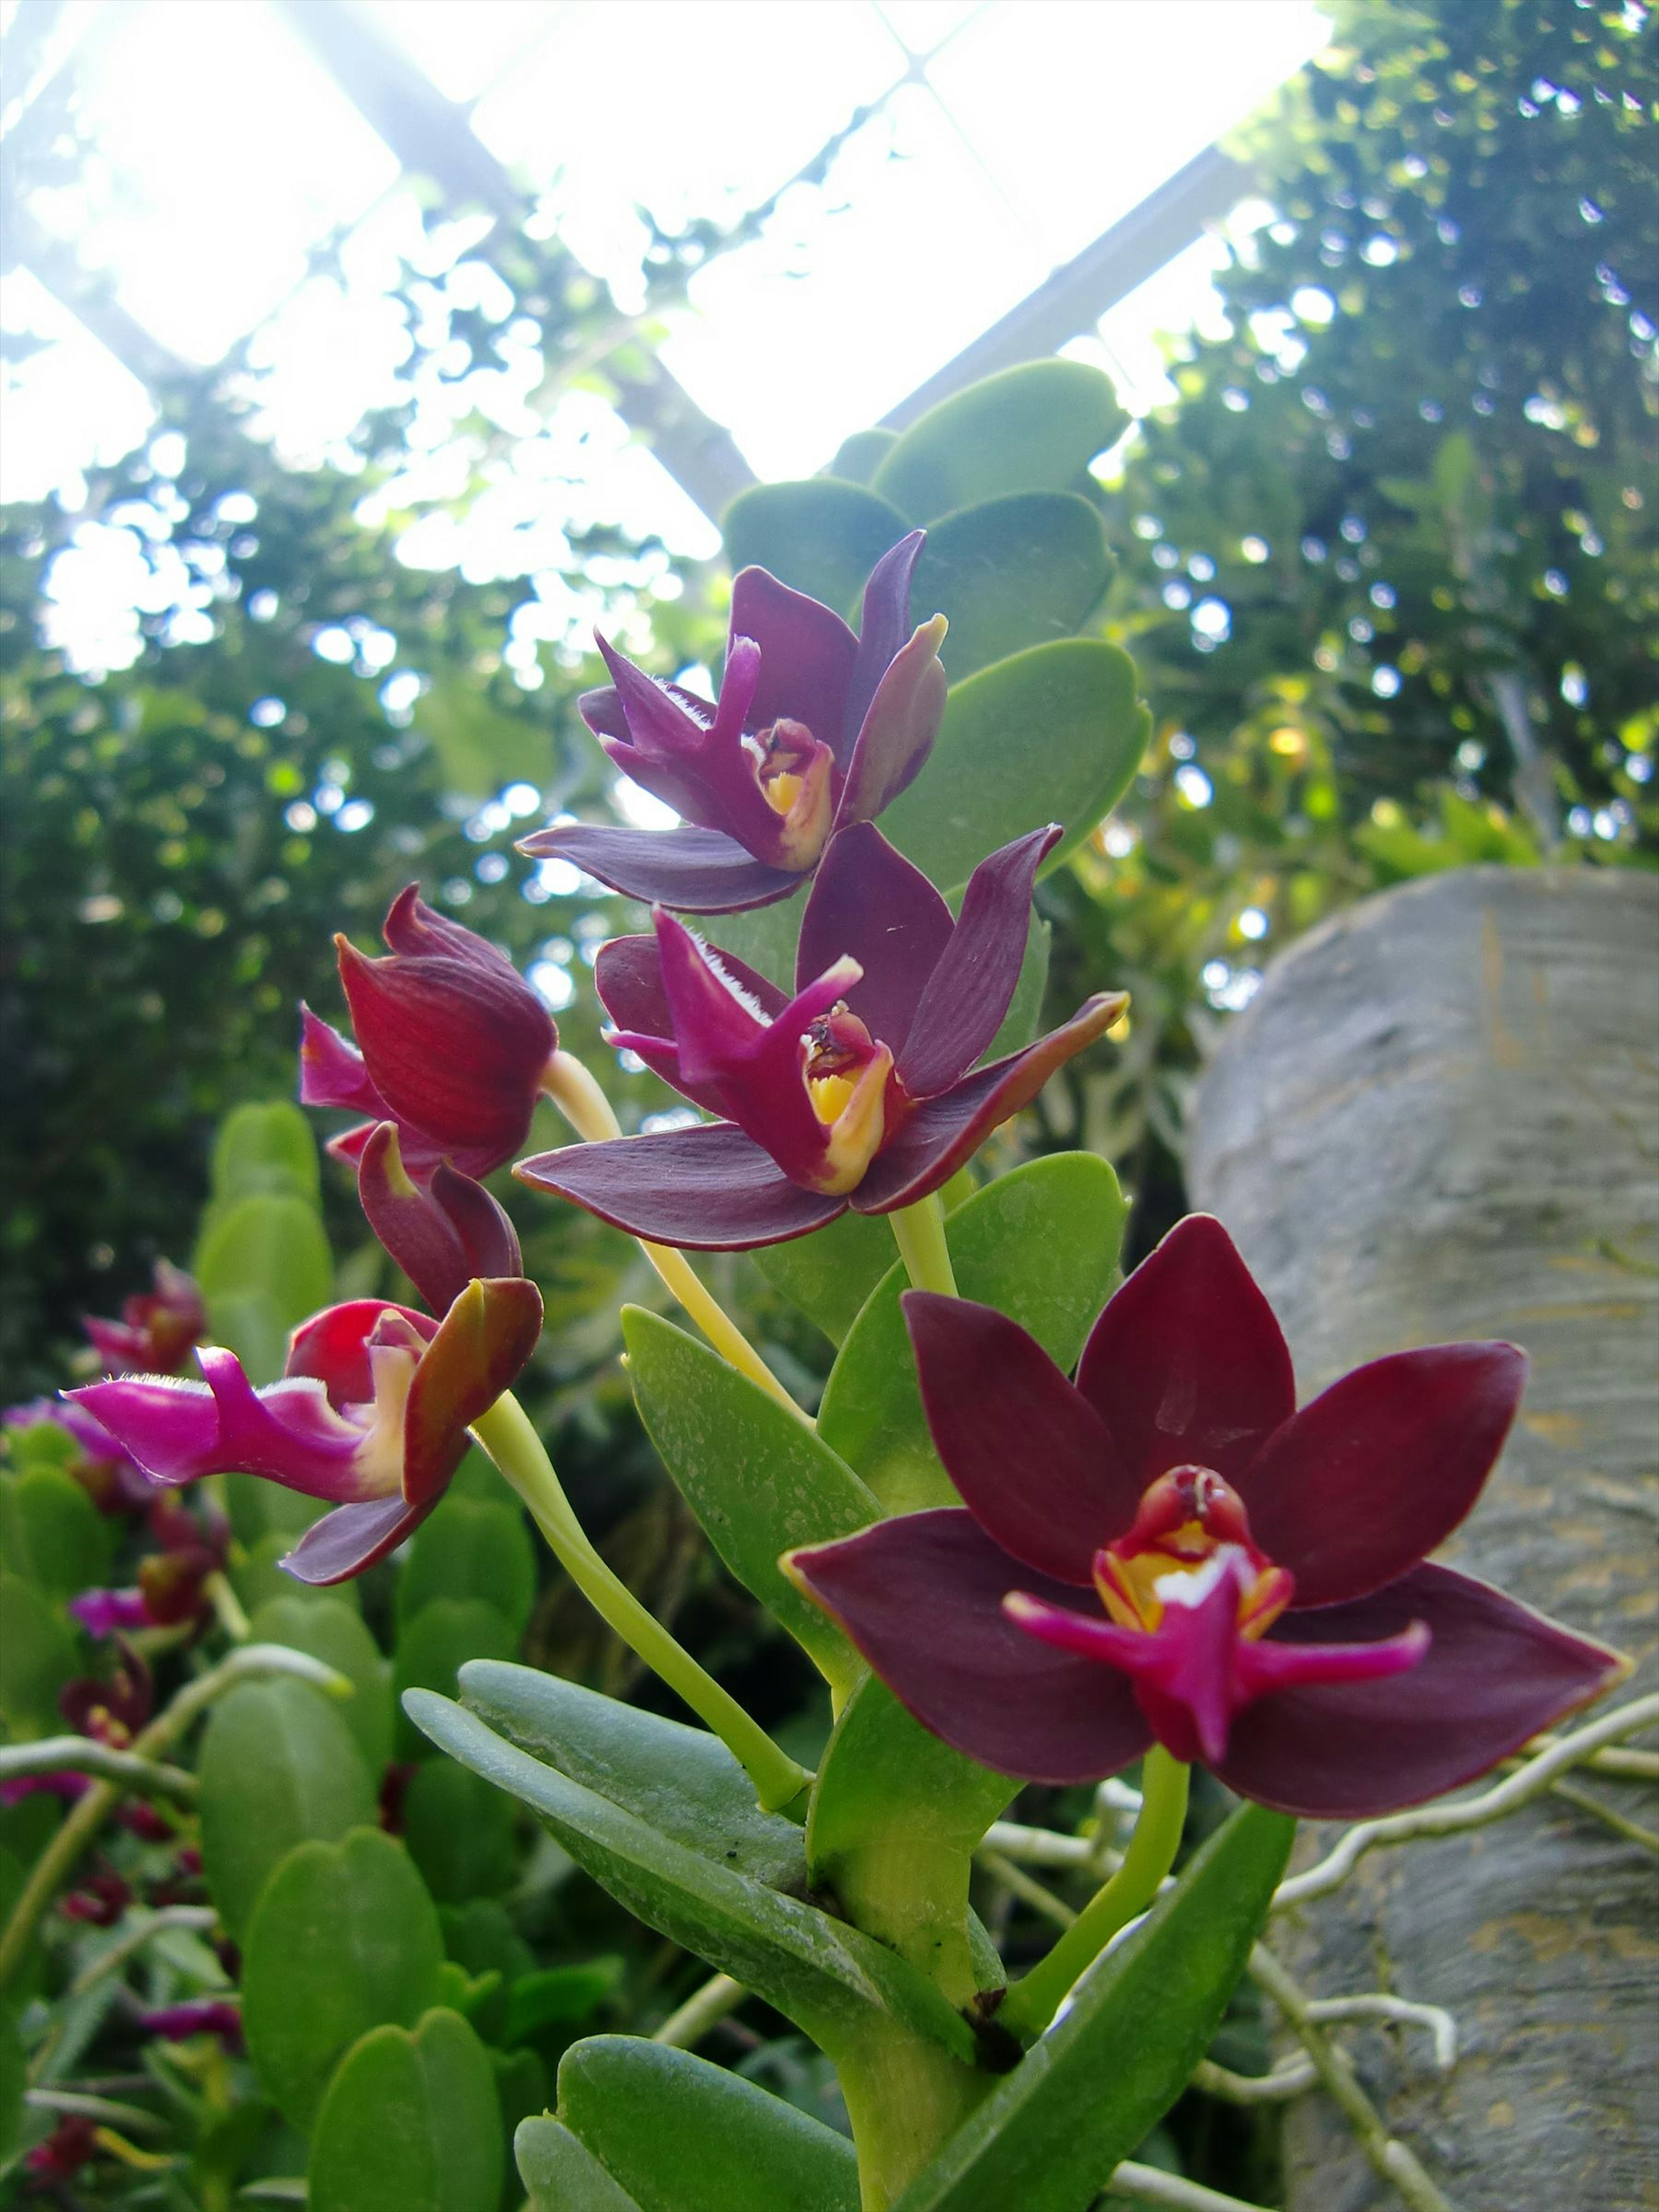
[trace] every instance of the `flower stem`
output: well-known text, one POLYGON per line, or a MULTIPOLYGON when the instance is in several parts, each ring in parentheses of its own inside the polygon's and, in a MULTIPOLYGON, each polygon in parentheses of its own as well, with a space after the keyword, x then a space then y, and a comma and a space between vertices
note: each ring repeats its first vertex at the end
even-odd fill
POLYGON ((944 1209, 939 1194, 934 1193, 887 1216, 914 1288, 954 1297, 958 1295, 945 1236, 944 1209))
POLYGON ((1121 1867, 1036 1966, 1012 1985, 997 2016, 1000 2023, 1023 2037, 1036 2036, 1047 2027, 1068 1991, 1114 1935, 1151 1905, 1172 1864, 1181 1839, 1188 1800, 1189 1769, 1155 1743, 1146 1754, 1143 1767, 1144 1804, 1121 1867))
MULTIPOLYGON (((682 1250, 640 1239, 639 1247, 666 1287, 722 1357, 809 1427, 811 1421, 700 1278, 682 1250)), ((551 1055, 541 1086, 580 1137, 589 1142, 610 1141, 623 1134, 605 1092, 583 1062, 561 1049, 551 1055)))
POLYGON ((605 1563, 575 1517, 538 1435, 514 1397, 507 1392, 472 1425, 471 1433, 525 1504, 557 1559, 608 1625, 718 1735, 749 1773, 763 1808, 781 1810, 799 1796, 812 1779, 690 1656, 605 1563))

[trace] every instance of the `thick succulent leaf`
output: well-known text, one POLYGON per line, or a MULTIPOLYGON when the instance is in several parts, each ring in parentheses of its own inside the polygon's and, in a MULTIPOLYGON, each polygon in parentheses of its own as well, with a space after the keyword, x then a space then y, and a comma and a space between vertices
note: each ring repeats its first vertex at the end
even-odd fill
POLYGON ((615 2180, 594 2155, 560 2122, 544 2116, 524 2119, 516 2132, 514 2146, 519 2175, 528 2195, 529 2212, 645 2212, 645 2208, 615 2180))
POLYGON ((898 509, 863 487, 835 477, 757 485, 739 495, 721 518, 727 559, 734 574, 752 564, 766 568, 788 586, 845 613, 855 610, 870 570, 909 526, 898 509))
POLYGON ((356 1605, 336 1595, 311 1593, 285 1576, 286 1592, 261 1603, 249 1622, 252 1641, 285 1645, 321 1660, 353 1685, 353 1695, 339 1710, 357 1743, 370 1777, 379 1778, 392 1755, 394 1715, 391 1693, 391 1669, 365 1626, 356 1605))
POLYGON ((334 1843, 353 1828, 375 1825, 375 1787, 347 1723, 335 1705, 306 1684, 281 1680, 241 1685, 216 1708, 208 1726, 199 1762, 199 1809, 205 1877, 210 1895, 233 1939, 240 1942, 266 1881, 293 1846, 310 1840, 334 1843))
POLYGON ((248 1195, 221 1212, 198 1243, 192 1267, 209 1312, 213 1340, 236 1352, 254 1384, 270 1382, 281 1374, 289 1334, 299 1322, 329 1303, 332 1280, 332 1261, 319 1217, 312 1203, 289 1193, 248 1195))
POLYGON ((902 433, 872 477, 872 489, 915 522, 930 523, 979 502, 1019 492, 1068 489, 1079 481, 1092 458, 1112 445, 1129 424, 1110 380, 1103 372, 1069 360, 1055 358, 1021 364, 982 380, 939 403, 902 433))
MULTIPOLYGON (((963 1297, 995 1308, 1021 1323, 1061 1367, 1069 1369, 1114 1280, 1127 1208, 1114 1172, 1095 1155, 1067 1152, 1028 1163, 987 1186, 948 1217, 948 1236, 958 1288, 963 1297)), ((848 1332, 829 1381, 819 1416, 818 1437, 858 1472, 889 1512, 960 1502, 933 1448, 916 1382, 915 1364, 898 1301, 909 1281, 901 1263, 890 1267, 848 1332)))
POLYGON ((890 1227, 885 1220, 850 1212, 801 1239, 756 1249, 749 1255, 772 1287, 805 1313, 837 1346, 844 1340, 872 1291, 893 1266, 896 1249, 890 1227))
POLYGON ((0 1482, 0 1565, 61 1601, 111 1580, 118 1522, 100 1514, 85 1488, 61 1468, 36 1463, 0 1482))
POLYGON ((914 579, 913 597, 917 610, 944 611, 951 623, 941 659, 953 684, 1025 647, 1074 635, 1096 605, 1109 580, 1114 567, 1098 511, 1090 501, 1071 492, 1018 492, 964 508, 933 526, 914 579))
POLYGON ((426 1604, 441 1598, 484 1600, 501 1614, 515 1635, 522 1635, 535 1602, 536 1557, 522 1512, 492 1471, 493 1498, 470 1497, 452 1490, 413 1540, 398 1581, 395 1608, 400 1632, 426 1604))
POLYGON ((808 1603, 777 1565, 781 1553, 852 1533, 880 1516, 880 1504, 855 1474, 815 1432, 714 1352, 646 1309, 624 1307, 622 1318, 631 1382, 647 1431, 723 1562, 805 1650, 839 1696, 847 1694, 863 1668, 842 1634, 818 1608, 808 1603))
POLYGON ((409 1853, 431 1893, 441 1905, 461 1905, 500 1895, 512 1887, 520 1870, 520 1856, 515 1844, 515 1810, 511 1802, 474 1775, 443 1759, 423 1759, 410 1781, 402 1804, 403 1834, 409 1853))
POLYGON ((856 2155, 848 2139, 728 2070, 684 2051, 637 2038, 600 2035, 579 2043, 564 2053, 558 2074, 559 2119, 622 2186, 641 2212, 859 2212, 856 2155))
POLYGON ((1063 835, 1044 865, 1050 872, 1117 801, 1133 778, 1150 735, 1150 714, 1137 701, 1137 675, 1127 653, 1098 640, 1066 639, 1021 651, 952 686, 933 752, 916 781, 883 814, 882 832, 942 890, 960 886, 987 853, 1051 821, 1062 824, 1063 835))
POLYGON ((896 2212, 1083 2212, 1181 2092, 1210 2041, 1248 1958, 1288 1856, 1294 1823, 1258 1807, 1244 1806, 1207 1844, 1145 1922, 1085 1975, 1064 2017, 1031 2050, 898 2200, 896 2212))
MULTIPOLYGON (((484 1598, 437 1597, 432 1600, 400 1626, 393 1655, 393 1694, 400 1705, 407 1690, 418 1688, 453 1694, 462 1667, 473 1660, 505 1661, 515 1655, 520 1642, 507 1618, 484 1598)), ((398 1756, 403 1759, 426 1755, 427 1747, 419 1732, 401 1717, 398 1724, 398 1756)))
POLYGON ((1022 1785, 963 1756, 918 1725, 879 1680, 868 1675, 847 1704, 828 1745, 815 1787, 808 1826, 808 1854, 813 1887, 830 1889, 853 1919, 924 1971, 957 2005, 966 2007, 981 1989, 1001 1983, 1000 1970, 985 1978, 987 1962, 975 1939, 968 1896, 973 1851, 1022 1785))
POLYGON ((338 1844, 305 1843, 288 1854, 266 1884, 247 1931, 242 1972, 244 2019, 250 2051, 263 2088, 288 2119, 304 2132, 311 2127, 334 2069, 350 2045, 371 2029, 387 2024, 410 2027, 436 1999, 443 1943, 435 1906, 403 1846, 379 1830, 356 1828, 338 1844))
POLYGON ((844 440, 823 475, 860 484, 867 484, 885 455, 897 441, 899 433, 888 428, 876 427, 853 433, 844 440))
POLYGON ((930 1984, 872 1939, 730 1867, 714 1863, 494 1734, 481 1719, 427 1692, 412 1692, 409 1712, 443 1750, 525 1802, 586 1873, 647 1925, 731 1975, 802 2027, 832 2056, 877 2014, 896 2020, 967 2062, 974 2053, 967 2026, 930 1984))
POLYGON ((393 2025, 375 2029, 351 2047, 331 2084, 316 2126, 307 2176, 310 2212, 498 2212, 505 2166, 501 2105, 489 2056, 469 2024, 453 2010, 434 2009, 424 2016, 412 2034, 393 2025))
POLYGON ((240 1200, 257 1195, 285 1195, 297 1198, 313 1208, 319 1203, 320 1177, 316 1139, 310 1124, 298 1105, 286 1099, 264 1103, 250 1102, 234 1109, 221 1124, 215 1139, 210 1165, 209 1201, 201 1218, 198 1240, 204 1240, 240 1200))
POLYGON ((62 1724, 58 1701, 59 1692, 76 1669, 76 1639, 58 1609, 38 1587, 21 1575, 8 1572, 0 1577, 0 1721, 10 1735, 21 1740, 58 1733, 62 1724))
POLYGON ((803 1832, 788 1820, 757 1807, 752 1784, 726 1747, 711 1733, 626 1705, 574 1682, 526 1667, 479 1660, 463 1669, 462 1689, 468 1707, 510 1742, 686 1847, 771 1887, 803 1892, 805 1876, 803 1832))

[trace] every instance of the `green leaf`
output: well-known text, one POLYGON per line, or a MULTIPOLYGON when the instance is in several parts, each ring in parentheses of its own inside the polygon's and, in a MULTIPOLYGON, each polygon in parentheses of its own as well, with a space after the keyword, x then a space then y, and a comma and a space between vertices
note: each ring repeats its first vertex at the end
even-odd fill
POLYGON ((376 1816, 374 1788, 350 1729, 337 1707, 310 1686, 290 1680, 243 1684, 215 1710, 204 1736, 198 1768, 203 1852, 208 1891, 233 1939, 240 1942, 266 1880, 291 1849, 307 1841, 336 1842, 352 1827, 373 1826, 376 1816))
POLYGON ((928 1983, 878 1943, 797 1899, 776 1892, 734 1867, 714 1862, 504 1741, 476 1717, 427 1692, 416 1692, 407 1700, 411 1717, 451 1755, 524 1800, 586 1873, 644 1923, 732 1976, 806 2031, 830 2056, 883 2015, 933 2039, 966 2063, 973 2058, 973 2040, 964 2023, 928 1983))
POLYGON ((76 1641, 41 1589, 20 1576, 5 1572, 0 1575, 0 1718, 13 1738, 26 1739, 58 1733, 62 1727, 58 1693, 76 1669, 76 1641))
POLYGON ((1073 1993, 1068 2010, 954 2136, 933 2165, 904 2192, 894 2212, 1077 2212, 1091 2206, 1117 2163, 1127 2157, 1181 2093, 1214 2033, 1261 1928, 1287 1859, 1296 1823, 1285 1815, 1246 1804, 1206 1844, 1143 1924, 1091 1969, 1073 1993))
POLYGON ((873 1287, 894 1264, 896 1249, 890 1224, 884 1218, 848 1212, 826 1226, 804 1237, 756 1250, 749 1255, 770 1285, 804 1312, 837 1345, 842 1341, 873 1287))
POLYGON ((1031 1043, 1039 1030, 1048 981, 1053 933, 1050 925, 1033 910, 1029 920, 1027 945, 1018 978, 1002 1024, 981 1060, 989 1063, 1031 1043))
POLYGON ((427 1759, 410 1780, 403 1804, 404 1831, 409 1851, 435 1899, 441 1904, 461 1904, 474 1897, 498 1895, 512 1885, 518 1869, 514 1840, 514 1820, 512 1803, 477 1777, 447 1761, 427 1759))
POLYGON ((0 2171, 3 2169, 21 2148, 27 2080, 27 2060, 15 2015, 10 2006, 0 2006, 0 2171))
POLYGON ((622 1319, 631 1382, 648 1434, 721 1559, 811 1657, 839 1696, 845 1694, 864 1669, 842 1633, 789 1582, 777 1562, 785 1551, 848 1534, 880 1517, 879 1505, 860 1481, 813 1431, 711 1350, 649 1310, 625 1305, 622 1319))
MULTIPOLYGON (((948 1217, 948 1237, 958 1289, 963 1296, 994 1307, 1022 1324, 1061 1367, 1070 1370, 1115 1279, 1127 1206, 1112 1169, 1095 1154, 1054 1154, 1025 1164, 985 1187, 948 1217)), ((854 1467, 890 1513, 960 1502, 933 1449, 924 1415, 900 1303, 908 1279, 901 1263, 892 1267, 865 1304, 834 1365, 820 1409, 818 1437, 854 1467)))
POLYGON ((222 1204, 254 1195, 293 1195, 315 1207, 320 1201, 320 1180, 317 1146, 310 1123, 299 1107, 288 1099, 267 1103, 247 1103, 231 1110, 219 1127, 211 1157, 210 1183, 213 1202, 222 1204))
POLYGON ((786 584, 847 615, 856 611, 868 574, 884 553, 906 535, 910 526, 902 513, 861 485, 831 477, 755 486, 738 495, 721 518, 727 559, 733 573, 750 564, 763 567, 786 584))
POLYGON ((231 1583, 240 1602, 251 1615, 270 1601, 292 1599, 305 1604, 340 1604, 355 1613, 361 1613, 361 1595, 356 1581, 329 1586, 313 1586, 301 1583, 283 1569, 279 1562, 294 1549, 298 1531, 265 1526, 263 1502, 267 1496, 314 1508, 314 1501, 301 1499, 278 1485, 246 1475, 227 1478, 233 1528, 246 1551, 230 1571, 231 1583))
POLYGON ((559 2118, 647 2212, 860 2212, 857 2161, 851 2142, 791 2106, 729 2071, 687 2052, 635 2038, 603 2035, 576 2044, 563 2056, 558 2073, 559 2118))
MULTIPOLYGON (((313 1595, 283 1594, 266 1600, 250 1618, 252 1640, 285 1645, 322 1660, 352 1683, 355 1695, 339 1709, 356 1738, 369 1775, 378 1778, 392 1756, 393 1718, 389 1668, 356 1608, 330 1590, 313 1595)), ((292 1593, 300 1587, 284 1575, 292 1593)))
POLYGON ((36 1463, 12 1480, 0 1480, 0 1553, 8 1566, 60 1601, 109 1582, 117 1524, 100 1513, 86 1491, 71 1475, 49 1465, 36 1463))
MULTIPOLYGON (((393 1691, 401 1707, 406 1692, 414 1687, 453 1693, 461 1667, 472 1659, 507 1660, 516 1654, 520 1639, 502 1614, 483 1599, 441 1597, 426 1605, 398 1633, 393 1660, 393 1691)), ((399 1757, 424 1756, 425 1745, 406 1720, 400 1720, 397 1732, 399 1757)))
POLYGON ((1114 567, 1098 510, 1089 501, 1067 491, 1019 492, 966 507, 933 526, 916 569, 911 600, 919 616, 944 611, 951 624, 941 657, 951 684, 1026 647, 1073 635, 1099 600, 1114 567))
POLYGON ((1137 702, 1137 675, 1132 660, 1116 647, 1096 640, 1068 639, 1030 647, 951 686, 939 738, 923 772, 881 817, 881 831, 942 889, 959 887, 989 851, 1051 821, 1061 823, 1065 834, 1045 864, 1045 873, 1058 866, 1121 796, 1135 773, 1150 734, 1151 714, 1137 702))
POLYGON ((599 2160, 561 2123, 548 2118, 526 2118, 516 2130, 514 2147, 520 2176, 529 2195, 531 2212, 644 2212, 644 2209, 609 2174, 599 2160))
POLYGON ((312 1205, 297 1196, 264 1194, 238 1200, 217 1218, 199 1243, 193 1267, 207 1306, 214 1338, 237 1353, 255 1384, 273 1381, 282 1371, 289 1333, 301 1322, 329 1304, 332 1280, 331 1256, 319 1218, 312 1205))
POLYGON ((877 427, 851 434, 842 444, 823 473, 827 476, 860 484, 867 484, 882 460, 897 441, 899 433, 885 428, 877 427))
POLYGON ((351 2047, 330 2086, 317 2123, 308 2170, 310 2212, 497 2212, 505 2166, 501 2109, 491 2062, 474 2031, 454 2012, 436 2008, 426 2014, 412 2034, 398 2026, 376 2028, 351 2047))
POLYGON ((619 1986, 625 1969, 622 1958, 612 1954, 587 1963, 550 1968, 519 1978, 508 1994, 505 2040, 510 2045, 534 2036, 550 2026, 568 2027, 585 2022, 619 1986))
POLYGON ((534 1954, 520 1934, 505 1906, 496 1899, 472 1899, 456 1907, 440 1906, 440 1919, 444 1931, 447 1955, 472 1976, 497 1970, 508 1984, 534 1971, 534 1954))
POLYGON ((471 671, 438 671, 431 678, 416 711, 415 731, 435 750, 445 791, 477 801, 488 800, 507 784, 523 781, 542 789, 549 782, 552 767, 551 729, 544 715, 508 714, 498 707, 471 671))
POLYGON ((930 523, 958 509, 1012 493, 1071 489, 1095 456, 1110 447, 1129 425, 1108 376, 1081 363, 1055 357, 1015 366, 945 398, 905 430, 874 472, 871 488, 915 521, 930 523))
POLYGON ((736 956, 787 990, 793 991, 796 951, 805 903, 805 896, 794 894, 768 906, 744 912, 708 917, 705 933, 711 943, 736 956))
POLYGON ((479 1661, 463 1669, 462 1691, 469 1709, 513 1744, 686 1847, 769 1887, 799 1891, 805 1882, 803 1834, 793 1822, 757 1807, 751 1782, 732 1753, 714 1734, 626 1705, 579 1684, 526 1667, 479 1661))
POLYGON ((251 2057, 264 2088, 288 2119, 303 2131, 310 2129, 334 2069, 349 2047, 369 2030, 387 2023, 410 2027, 434 2001, 444 1948, 436 1910, 405 1850, 376 1829, 361 1828, 335 1844, 313 1841, 292 1850, 270 1875, 248 1927, 242 1971, 245 2025, 251 2057))
POLYGON ((451 1492, 416 1534, 398 1583, 396 1607, 399 1634, 426 1605, 440 1598, 487 1600, 506 1620, 515 1640, 521 1638, 529 1622, 536 1595, 536 1558, 522 1511, 509 1498, 498 1476, 493 1476, 497 1497, 488 1500, 451 1492))
POLYGON ((975 1954, 969 1900, 973 1851, 1022 1786, 951 1749, 913 1720, 879 1680, 868 1676, 846 1704, 831 1736, 814 1790, 808 1827, 808 1861, 814 1888, 827 1887, 856 1923, 916 1966, 959 2007, 967 2007, 979 1990, 1004 1979, 1000 1971, 983 1979, 988 1962, 975 1954))

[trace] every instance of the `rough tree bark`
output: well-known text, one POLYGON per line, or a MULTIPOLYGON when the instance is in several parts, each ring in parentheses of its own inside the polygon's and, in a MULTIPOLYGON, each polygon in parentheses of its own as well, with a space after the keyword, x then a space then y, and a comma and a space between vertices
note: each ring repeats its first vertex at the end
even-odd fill
MULTIPOLYGON (((1401 1346, 1462 1338, 1509 1337, 1534 1361, 1522 1419, 1484 1499, 1443 1556, 1628 1652, 1639 1664, 1622 1698, 1655 1686, 1656 1356, 1659 1352, 1659 879, 1631 872, 1480 868, 1421 880, 1359 905, 1291 949, 1224 1040, 1196 1100, 1189 1177, 1193 1201, 1225 1221, 1285 1322, 1304 1397, 1357 1362, 1401 1346)), ((1462 2063, 1443 2080, 1412 2032, 1350 2032, 1363 2077, 1391 2121, 1468 2212, 1639 2212, 1659 2205, 1659 2008, 1654 1859, 1571 1802, 1556 1796, 1476 1835, 1372 1855, 1344 1891, 1310 1905, 1281 1938, 1287 1959, 1322 1996, 1383 1988, 1451 2009, 1464 2038, 1462 2063)), ((1286 2136, 1290 2212, 1363 2212, 1393 2203, 1324 2100, 1307 2096, 1291 2108, 1286 2136)), ((1582 1775, 1573 1781, 1652 1826, 1652 1790, 1582 1775)), ((1304 1863, 1331 1835, 1304 1838, 1304 1863)))

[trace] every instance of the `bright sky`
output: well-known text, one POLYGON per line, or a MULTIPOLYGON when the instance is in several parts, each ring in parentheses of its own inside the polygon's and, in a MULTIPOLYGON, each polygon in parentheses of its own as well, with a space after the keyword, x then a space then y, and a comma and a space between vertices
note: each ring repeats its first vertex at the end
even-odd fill
MULTIPOLYGON (((1326 22, 1309 0, 370 0, 373 11, 448 97, 470 104, 478 136, 546 202, 546 217, 629 313, 641 304, 641 203, 664 224, 732 217, 782 191, 762 237, 700 271, 663 350, 665 362, 764 477, 810 473, 1214 138, 1239 122, 1324 42, 1326 22), (848 133, 821 185, 790 183, 836 133, 848 133)), ((290 459, 317 462, 398 376, 400 332, 386 301, 401 254, 423 254, 436 276, 477 234, 458 225, 428 252, 393 158, 266 0, 71 0, 64 15, 94 153, 79 185, 34 196, 33 215, 111 278, 122 305, 177 354, 207 363, 257 330, 268 427, 290 459), (337 226, 352 228, 344 285, 307 276, 307 252, 337 226)), ((410 488, 442 490, 449 422, 476 403, 521 442, 471 516, 424 522, 405 556, 484 574, 589 516, 656 530, 688 554, 714 550, 709 524, 603 403, 582 393, 538 408, 542 362, 528 331, 505 371, 445 402, 434 387, 410 488)), ((79 470, 137 443, 150 422, 143 390, 24 270, 0 286, 0 330, 46 342, 6 368, 8 432, 0 453, 0 497, 77 496, 79 470)), ((1155 334, 1204 316, 1217 247, 1203 242, 1118 307, 1085 343, 1143 407, 1158 380, 1155 334)))

